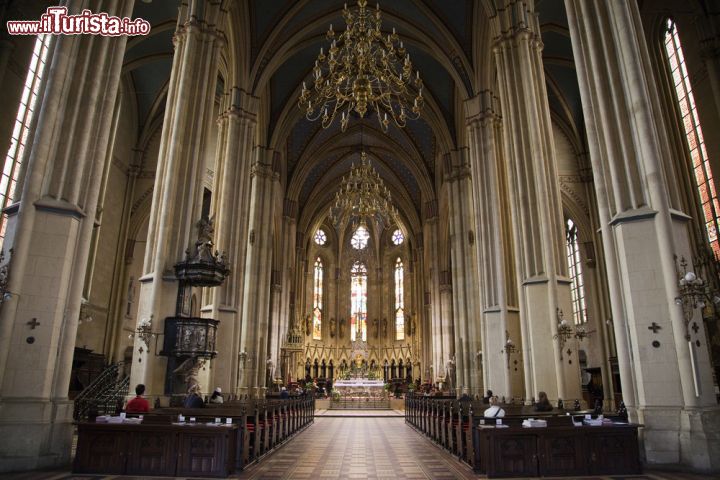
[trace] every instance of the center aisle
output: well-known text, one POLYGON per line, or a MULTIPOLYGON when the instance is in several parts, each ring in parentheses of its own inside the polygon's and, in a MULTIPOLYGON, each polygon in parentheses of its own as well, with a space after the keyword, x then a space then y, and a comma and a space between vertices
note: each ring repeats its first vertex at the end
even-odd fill
POLYGON ((241 479, 307 479, 322 478, 367 479, 390 478, 399 480, 410 479, 453 479, 476 478, 469 468, 435 446, 406 424, 403 418, 328 418, 316 417, 314 424, 269 457, 250 467, 240 475, 241 479))

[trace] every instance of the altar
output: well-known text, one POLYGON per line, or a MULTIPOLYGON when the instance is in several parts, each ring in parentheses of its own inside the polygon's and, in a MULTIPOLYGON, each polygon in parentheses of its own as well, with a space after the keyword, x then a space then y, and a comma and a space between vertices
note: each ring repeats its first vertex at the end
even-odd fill
POLYGON ((334 388, 341 397, 367 397, 374 398, 383 397, 385 393, 384 387, 385 383, 381 380, 364 378, 352 378, 348 379, 335 380, 334 388))

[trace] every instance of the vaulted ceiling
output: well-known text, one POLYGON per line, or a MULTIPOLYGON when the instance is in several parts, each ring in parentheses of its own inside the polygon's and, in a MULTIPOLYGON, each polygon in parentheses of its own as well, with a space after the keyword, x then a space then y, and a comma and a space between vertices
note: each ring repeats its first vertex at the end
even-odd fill
MULTIPOLYGON (((437 165, 442 154, 456 146, 458 121, 463 115, 462 100, 476 94, 473 48, 475 9, 480 8, 478 0, 394 0, 381 3, 384 30, 395 28, 408 49, 414 64, 425 80, 427 104, 421 120, 409 123, 405 129, 391 128, 387 134, 382 134, 373 115, 361 122, 355 119, 344 134, 335 126, 325 130, 318 123, 306 120, 296 105, 299 85, 310 76, 311 68, 321 46, 327 46, 325 34, 331 22, 338 31, 345 25, 340 12, 346 0, 245 0, 246 15, 250 24, 249 66, 252 70, 251 88, 263 100, 269 115, 266 143, 281 151, 285 162, 283 183, 290 198, 297 201, 301 209, 310 199, 325 198, 327 192, 335 187, 334 182, 348 172, 355 151, 362 142, 370 152, 382 177, 419 217, 423 203, 434 198, 439 169, 437 165)), ((133 85, 139 129, 163 112, 163 104, 172 64, 172 40, 179 1, 175 0, 136 1, 134 15, 149 20, 153 26, 150 36, 130 39, 125 59, 125 73, 133 85)), ((553 119, 578 138, 582 123, 582 112, 563 0, 537 0, 544 43, 544 57, 548 95, 553 119)), ((352 8, 356 0, 348 0, 352 8)))

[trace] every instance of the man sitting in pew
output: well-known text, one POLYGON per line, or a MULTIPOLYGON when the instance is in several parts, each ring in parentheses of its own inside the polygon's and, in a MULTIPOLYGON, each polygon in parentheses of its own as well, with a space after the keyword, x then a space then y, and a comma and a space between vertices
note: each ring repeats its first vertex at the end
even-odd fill
POLYGON ((138 384, 135 389, 136 393, 136 397, 128 401, 125 409, 126 413, 147 413, 150 409, 149 401, 141 396, 144 394, 146 388, 144 384, 138 384))

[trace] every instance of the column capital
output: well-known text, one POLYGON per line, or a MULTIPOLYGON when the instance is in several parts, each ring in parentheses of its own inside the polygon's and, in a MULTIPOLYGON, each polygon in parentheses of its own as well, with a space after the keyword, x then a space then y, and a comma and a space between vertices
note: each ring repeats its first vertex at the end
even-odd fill
POLYGON ((468 148, 462 148, 448 152, 443 155, 443 162, 444 176, 446 181, 451 182, 470 177, 470 167, 467 158, 468 148))
POLYGON ((540 27, 538 17, 534 10, 534 2, 531 0, 506 0, 499 2, 503 4, 490 19, 495 25, 496 36, 493 39, 493 50, 497 52, 497 49, 503 45, 511 44, 517 41, 521 41, 526 40, 531 42, 533 46, 541 50, 543 46, 540 35, 540 27))
POLYGON ((490 123, 498 123, 502 117, 498 113, 498 104, 499 100, 490 89, 480 91, 476 96, 470 98, 464 102, 465 107, 466 123, 469 126, 479 125, 484 126, 490 123))

